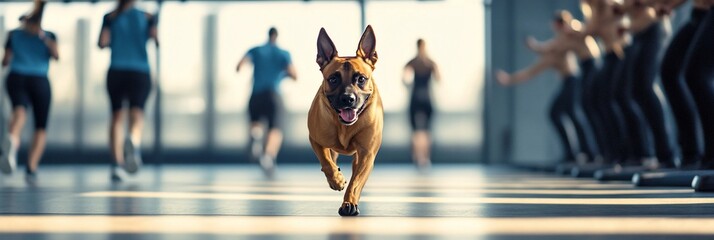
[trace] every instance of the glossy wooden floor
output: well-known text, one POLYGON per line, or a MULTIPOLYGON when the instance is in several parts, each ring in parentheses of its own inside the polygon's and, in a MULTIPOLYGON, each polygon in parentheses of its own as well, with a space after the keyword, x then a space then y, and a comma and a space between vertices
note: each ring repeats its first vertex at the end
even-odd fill
POLYGON ((258 168, 251 165, 194 165, 147 167, 135 178, 122 184, 111 184, 108 180, 108 168, 103 166, 43 166, 36 184, 25 183, 22 173, 0 178, 0 239, 331 239, 639 239, 714 239, 714 194, 694 193, 691 189, 657 188, 637 189, 626 183, 601 184, 591 180, 578 180, 541 173, 526 172, 500 167, 488 167, 476 165, 458 165, 436 166, 430 174, 419 174, 409 165, 377 165, 366 187, 360 206, 362 216, 354 218, 341 218, 336 214, 343 193, 330 190, 318 165, 279 166, 277 178, 273 180, 263 178, 258 168))

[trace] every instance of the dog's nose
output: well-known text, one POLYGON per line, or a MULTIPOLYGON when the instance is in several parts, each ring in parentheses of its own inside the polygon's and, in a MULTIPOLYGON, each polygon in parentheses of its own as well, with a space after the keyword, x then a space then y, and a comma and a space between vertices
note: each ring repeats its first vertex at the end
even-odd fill
POLYGON ((352 94, 344 94, 346 95, 341 95, 340 100, 343 104, 350 105, 354 104, 354 103, 356 100, 355 96, 352 94))

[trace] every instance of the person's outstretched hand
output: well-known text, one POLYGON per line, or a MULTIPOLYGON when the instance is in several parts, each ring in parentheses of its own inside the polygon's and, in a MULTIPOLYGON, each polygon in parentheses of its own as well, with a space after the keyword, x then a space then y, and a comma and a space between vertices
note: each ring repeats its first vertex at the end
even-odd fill
POLYGON ((510 74, 502 70, 497 70, 496 73, 496 78, 499 83, 504 86, 508 86, 511 84, 510 75, 510 74))

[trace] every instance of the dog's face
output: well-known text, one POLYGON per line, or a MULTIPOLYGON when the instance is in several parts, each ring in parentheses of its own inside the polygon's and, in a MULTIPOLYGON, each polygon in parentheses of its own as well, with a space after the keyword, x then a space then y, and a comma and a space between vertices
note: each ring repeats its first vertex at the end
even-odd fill
POLYGON ((321 87, 322 91, 337 115, 340 122, 344 125, 350 126, 356 123, 371 95, 373 91, 373 83, 372 74, 377 58, 375 47, 376 40, 371 26, 368 26, 361 38, 355 57, 339 57, 334 44, 327 34, 323 27, 320 31, 317 42, 317 62, 323 75, 323 81, 321 87))

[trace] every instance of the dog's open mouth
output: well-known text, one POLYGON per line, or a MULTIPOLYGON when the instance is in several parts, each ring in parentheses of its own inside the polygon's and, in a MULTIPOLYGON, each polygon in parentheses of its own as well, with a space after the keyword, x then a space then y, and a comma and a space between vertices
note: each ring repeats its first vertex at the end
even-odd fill
POLYGON ((367 94, 362 102, 361 106, 358 107, 360 108, 350 107, 334 108, 337 113, 339 121, 344 125, 349 126, 353 125, 358 119, 360 114, 363 112, 366 106, 370 96, 370 94, 367 94))
POLYGON ((355 123, 356 122, 358 118, 358 114, 357 109, 349 108, 344 108, 339 110, 339 118, 342 123, 347 125, 351 125, 355 123))

